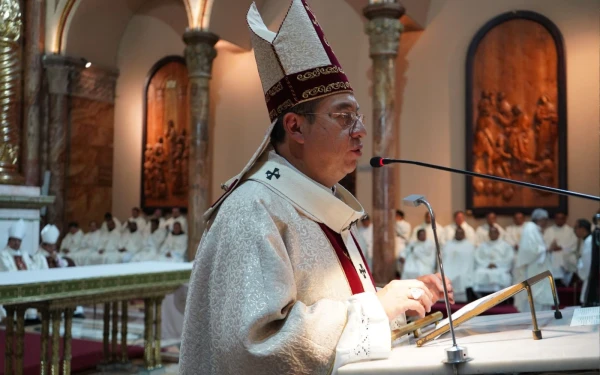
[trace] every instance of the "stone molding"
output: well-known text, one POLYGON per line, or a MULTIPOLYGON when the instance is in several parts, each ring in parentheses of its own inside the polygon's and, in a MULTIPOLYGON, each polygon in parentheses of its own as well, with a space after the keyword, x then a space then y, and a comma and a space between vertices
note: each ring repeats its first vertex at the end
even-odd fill
POLYGON ((212 63, 217 54, 217 52, 214 46, 218 42, 219 38, 216 34, 198 29, 187 29, 183 36, 184 41, 186 45, 185 50, 185 56, 188 72, 190 78, 211 78, 212 63))
POLYGON ((400 21, 400 17, 405 13, 404 7, 398 3, 384 3, 368 5, 364 10, 363 13, 369 20, 364 31, 369 35, 370 41, 370 57, 383 56, 389 56, 393 57, 397 56, 400 36, 404 29, 403 25, 400 21))

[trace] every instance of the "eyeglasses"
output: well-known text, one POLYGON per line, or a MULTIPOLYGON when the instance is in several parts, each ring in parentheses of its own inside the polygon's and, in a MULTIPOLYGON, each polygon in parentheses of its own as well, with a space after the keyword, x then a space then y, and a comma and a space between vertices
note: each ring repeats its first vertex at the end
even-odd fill
POLYGON ((356 126, 359 122, 364 125, 364 114, 361 114, 353 112, 335 112, 333 113, 297 113, 300 115, 327 115, 331 118, 338 122, 345 129, 350 129, 350 133, 352 133, 356 130, 356 126))

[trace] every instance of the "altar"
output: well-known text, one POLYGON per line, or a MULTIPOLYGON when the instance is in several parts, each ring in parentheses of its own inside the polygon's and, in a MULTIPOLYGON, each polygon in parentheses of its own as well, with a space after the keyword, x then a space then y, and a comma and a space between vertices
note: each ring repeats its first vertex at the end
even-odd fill
MULTIPOLYGON (((553 311, 538 312, 537 316, 543 339, 533 341, 531 313, 480 316, 472 319, 455 329, 458 345, 466 347, 472 360, 458 366, 458 374, 471 374, 538 373, 549 372, 553 373, 577 371, 600 371, 600 334, 598 325, 570 326, 575 309, 564 309, 562 319, 555 319, 553 311)), ((339 375, 362 374, 409 374, 413 375, 428 374, 453 374, 453 367, 441 362, 446 357, 445 349, 452 346, 451 334, 446 334, 418 348, 413 337, 405 336, 393 344, 392 353, 390 359, 349 364, 339 369, 339 375)))

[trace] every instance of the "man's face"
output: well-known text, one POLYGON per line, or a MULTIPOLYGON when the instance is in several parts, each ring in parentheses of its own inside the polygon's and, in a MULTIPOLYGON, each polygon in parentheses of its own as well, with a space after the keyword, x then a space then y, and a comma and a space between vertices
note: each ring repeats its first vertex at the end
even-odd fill
POLYGON ((107 229, 108 227, 109 231, 111 231, 115 228, 115 224, 114 220, 110 220, 108 221, 107 222, 107 229))
POLYGON ((76 232, 80 229, 77 227, 70 227, 69 230, 70 233, 73 234, 78 233, 76 232))
POLYGON ((90 222, 89 227, 90 231, 93 232, 97 230, 97 223, 95 221, 91 221, 93 222, 90 222))
POLYGON ((159 218, 163 216, 162 210, 160 209, 156 209, 153 214, 155 218, 159 218))
POLYGON ((499 237, 499 231, 496 227, 492 226, 489 231, 489 237, 491 241, 496 241, 499 237))
POLYGON ((522 225, 524 222, 524 215, 521 213, 516 213, 513 218, 514 224, 518 226, 522 225))
POLYGON ((540 219, 537 221, 537 225, 538 225, 543 229, 545 229, 548 225, 548 219, 546 218, 542 219, 540 219))
POLYGON ((465 236, 465 234, 464 230, 460 227, 458 227, 455 233, 455 238, 457 241, 461 241, 464 240, 465 236))
POLYGON ((425 215, 425 221, 427 224, 431 224, 431 217, 428 211, 425 215))
POLYGON ((8 246, 12 249, 15 250, 19 250, 21 245, 22 240, 15 238, 9 238, 8 242, 8 246))
POLYGON ((299 116, 299 126, 301 134, 297 134, 294 138, 297 144, 291 150, 295 157, 302 160, 306 170, 320 182, 330 187, 341 180, 348 174, 355 170, 362 153, 362 139, 367 133, 364 124, 359 121, 353 126, 348 127, 345 116, 335 118, 327 114, 338 113, 354 114, 358 112, 359 106, 353 94, 344 93, 329 96, 323 99, 315 110, 315 122, 310 124, 306 116, 299 116))
POLYGON ((418 240, 422 242, 426 240, 426 232, 424 230, 420 230, 417 235, 418 240))
POLYGON ((132 215, 132 217, 137 218, 139 215, 139 211, 136 209, 132 209, 131 213, 132 215))
POLYGON ((587 233, 587 231, 581 227, 580 226, 576 226, 574 229, 575 235, 580 239, 584 239, 587 233))
POLYGON ((363 219, 361 222, 361 223, 364 228, 368 228, 371 223, 370 219, 363 219))
POLYGON ((555 216, 554 221, 556 225, 556 226, 561 227, 565 225, 566 223, 566 215, 562 213, 557 213, 555 216))
POLYGON ((176 218, 180 216, 180 212, 179 208, 173 208, 172 211, 172 216, 176 218))
POLYGON ((491 226, 496 223, 496 215, 493 213, 489 213, 486 217, 487 224, 491 226))
POLYGON ((56 244, 54 244, 42 243, 41 247, 45 250, 49 252, 51 252, 56 251, 57 247, 56 244))
POLYGON ((182 233, 181 223, 177 222, 173 224, 173 234, 177 235, 182 233))
MULTIPOLYGON (((465 215, 461 212, 460 212, 456 214, 454 218, 455 222, 456 225, 459 226, 465 221, 464 216, 465 215)), ((463 234, 464 236, 464 233, 463 234)))

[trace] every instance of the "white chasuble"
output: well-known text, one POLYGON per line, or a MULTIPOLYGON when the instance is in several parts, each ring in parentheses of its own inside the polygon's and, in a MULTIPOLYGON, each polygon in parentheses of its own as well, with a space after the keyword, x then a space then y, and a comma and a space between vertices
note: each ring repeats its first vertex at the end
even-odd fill
POLYGON ((160 252, 156 258, 156 260, 164 262, 185 262, 186 252, 188 245, 188 238, 187 234, 183 233, 176 235, 169 233, 166 239, 160 248, 160 252))
POLYGON ((424 241, 416 241, 409 244, 405 251, 405 260, 402 279, 415 279, 420 276, 432 273, 436 267, 436 249, 433 240, 428 239, 424 241))
POLYGON ((512 246, 504 240, 498 239, 495 241, 488 241, 481 244, 477 249, 475 253, 476 267, 474 285, 474 291, 480 291, 495 292, 511 285, 512 278, 511 271, 514 261, 514 251, 512 246))
POLYGON ((467 302, 467 297, 466 289, 472 287, 473 279, 472 281, 475 261, 475 246, 467 239, 460 241, 453 239, 445 244, 442 251, 442 256, 446 277, 450 279, 454 290, 454 299, 458 302, 467 302))
POLYGON ((362 208, 352 195, 336 184, 336 194, 306 177, 272 151, 263 155, 241 181, 234 183, 235 190, 224 199, 220 199, 198 249, 191 278, 185 316, 180 361, 180 374, 328 374, 347 363, 367 359, 387 358, 391 350, 390 323, 376 295, 371 277, 357 243, 354 223, 364 215, 362 208))
POLYGON ((83 236, 79 251, 74 254, 69 254, 69 257, 74 261, 77 266, 81 266, 91 264, 90 259, 96 255, 99 249, 103 238, 102 234, 100 230, 94 230, 96 231, 85 233, 83 236))

